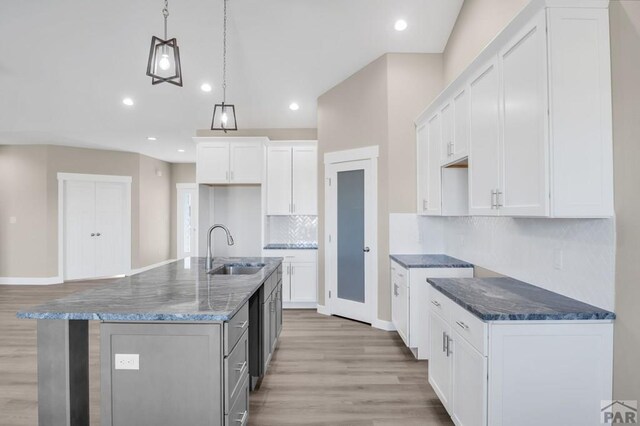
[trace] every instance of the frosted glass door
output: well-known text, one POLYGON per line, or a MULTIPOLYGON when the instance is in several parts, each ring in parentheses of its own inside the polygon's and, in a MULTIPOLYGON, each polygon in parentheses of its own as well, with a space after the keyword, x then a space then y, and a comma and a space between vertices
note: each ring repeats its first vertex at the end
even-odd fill
POLYGON ((365 277, 364 270, 365 266, 364 249, 364 170, 338 171, 337 178, 337 231, 337 265, 338 279, 337 284, 338 298, 364 303, 365 299, 365 277))

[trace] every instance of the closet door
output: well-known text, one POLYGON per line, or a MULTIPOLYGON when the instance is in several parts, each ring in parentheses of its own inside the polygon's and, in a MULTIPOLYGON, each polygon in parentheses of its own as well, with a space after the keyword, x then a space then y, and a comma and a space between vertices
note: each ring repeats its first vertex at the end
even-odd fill
POLYGON ((64 280, 71 280, 95 277, 96 252, 95 247, 96 234, 95 217, 95 182, 66 181, 64 193, 64 251, 64 280))
POLYGON ((126 194, 125 185, 121 183, 96 182, 95 187, 95 251, 96 255, 95 264, 95 277, 103 277, 128 273, 125 269, 125 214, 125 198, 126 194))

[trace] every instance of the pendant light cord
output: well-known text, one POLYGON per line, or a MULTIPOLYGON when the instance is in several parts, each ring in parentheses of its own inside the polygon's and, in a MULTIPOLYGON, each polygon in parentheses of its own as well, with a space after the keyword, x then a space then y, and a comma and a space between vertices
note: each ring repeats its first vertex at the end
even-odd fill
POLYGON ((168 38, 167 33, 168 35, 167 26, 167 22, 169 14, 168 5, 168 0, 165 0, 164 5, 164 9, 163 7, 162 13, 164 17, 164 36, 165 42, 168 38))
POLYGON ((223 0, 224 7, 223 30, 223 105, 226 101, 226 64, 227 42, 227 0, 223 0))

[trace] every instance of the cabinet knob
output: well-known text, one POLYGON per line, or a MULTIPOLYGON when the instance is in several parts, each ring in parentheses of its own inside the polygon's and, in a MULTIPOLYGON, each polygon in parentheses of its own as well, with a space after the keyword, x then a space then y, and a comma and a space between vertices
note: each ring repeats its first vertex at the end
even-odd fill
POLYGON ((366 253, 370 252, 370 248, 368 247, 366 247, 362 250, 366 253))

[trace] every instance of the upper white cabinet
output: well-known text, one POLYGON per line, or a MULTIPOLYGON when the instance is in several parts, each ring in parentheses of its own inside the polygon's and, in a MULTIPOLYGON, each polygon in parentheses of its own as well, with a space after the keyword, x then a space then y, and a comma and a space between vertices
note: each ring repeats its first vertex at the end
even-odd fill
POLYGON ((236 138, 232 140, 219 138, 194 138, 197 143, 196 172, 196 179, 198 183, 205 184, 258 184, 262 182, 263 149, 264 143, 260 138, 236 138))
MULTIPOLYGON (((608 217, 613 215, 613 180, 610 55, 608 12, 605 3, 576 0, 570 7, 555 7, 561 3, 541 0, 529 4, 485 49, 416 121, 418 153, 418 200, 428 200, 428 177, 440 173, 430 169, 458 163, 468 155, 468 210, 470 215, 492 215, 538 217, 608 217), (440 117, 440 164, 434 165, 428 155, 428 145, 421 129, 435 116, 440 117)), ((442 214, 419 205, 418 212, 422 214, 442 214)))
POLYGON ((441 114, 436 113, 425 124, 418 127, 418 163, 417 167, 419 179, 418 184, 418 213, 425 215, 441 215, 441 172, 440 167, 441 159, 440 155, 442 140, 441 114))
POLYGON ((315 144, 307 143, 298 145, 288 145, 272 144, 267 149, 267 171, 266 176, 267 192, 267 215, 317 215, 317 149, 315 144))

